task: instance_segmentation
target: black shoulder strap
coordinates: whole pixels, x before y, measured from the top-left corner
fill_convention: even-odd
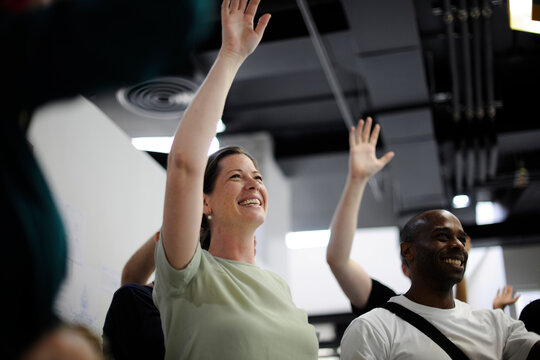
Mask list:
[[[387,302],[380,306],[397,315],[417,328],[439,345],[453,360],[469,360],[469,358],[452,342],[434,326],[423,317],[408,309],[394,302]]]

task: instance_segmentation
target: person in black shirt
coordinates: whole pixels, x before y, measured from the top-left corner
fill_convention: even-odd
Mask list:
[[[540,299],[536,299],[524,307],[520,314],[519,319],[524,323],[527,330],[540,334]]]
[[[103,330],[103,351],[106,359],[111,358],[117,360],[141,358],[148,359],[164,359],[165,349],[160,314],[152,299],[153,283],[148,281],[155,269],[154,254],[155,247],[159,237],[159,230],[141,246],[130,258],[123,268],[121,286],[115,293],[105,319]]]
[[[356,317],[360,316],[385,303],[392,297],[398,295],[395,291],[378,281],[374,279],[370,278],[371,282],[371,289],[369,293],[368,299],[363,307],[356,307],[351,300],[351,306],[352,312]]]

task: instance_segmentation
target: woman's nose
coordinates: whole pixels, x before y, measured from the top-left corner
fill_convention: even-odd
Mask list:
[[[250,178],[246,183],[246,187],[251,190],[254,190],[259,188],[259,183],[256,179]]]

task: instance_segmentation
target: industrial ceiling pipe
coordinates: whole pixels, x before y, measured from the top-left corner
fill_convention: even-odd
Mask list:
[[[468,9],[466,0],[459,0],[459,7],[457,12],[460,23],[460,35],[463,64],[463,74],[464,80],[463,84],[464,90],[464,105],[465,123],[464,125],[465,131],[464,135],[465,139],[465,151],[467,159],[467,165],[466,184],[468,189],[471,189],[474,185],[476,170],[475,164],[477,144],[473,131],[473,120],[474,116],[473,97],[472,72],[470,44],[470,35],[468,23]]]
[[[459,105],[460,97],[460,86],[458,76],[458,70],[456,48],[455,42],[454,19],[450,2],[450,0],[443,0],[443,20],[446,25],[446,30],[448,42],[449,60],[451,76],[452,92],[452,112],[455,123],[461,119],[460,104]]]
[[[446,30],[448,42],[449,58],[450,71],[451,75],[452,97],[452,115],[454,123],[454,128],[455,132],[454,137],[454,143],[455,157],[454,161],[455,169],[455,192],[458,194],[463,192],[463,147],[464,147],[460,138],[460,132],[459,130],[461,117],[460,104],[460,86],[458,76],[458,70],[456,50],[454,26],[454,18],[451,5],[450,0],[443,0],[443,20],[446,25]]]
[[[477,174],[479,183],[484,184],[487,178],[487,148],[488,146],[487,135],[482,131],[485,113],[484,109],[483,100],[482,58],[482,37],[480,27],[480,18],[481,14],[479,6],[478,0],[470,0],[469,5],[469,17],[472,27],[472,49],[474,85],[474,115],[475,115],[473,131],[478,140],[478,168]]]
[[[493,55],[491,29],[491,24],[492,10],[490,0],[483,0],[482,10],[482,14],[484,29],[484,47],[486,90],[486,104],[488,125],[489,145],[488,175],[491,179],[495,176],[497,168],[497,137],[495,129],[495,118],[496,112],[494,96],[493,65]]]
[[[470,44],[470,33],[468,23],[468,15],[467,0],[460,0],[458,12],[458,18],[460,22],[461,37],[461,47],[463,62],[464,86],[464,92],[465,106],[464,111],[466,120],[472,120],[474,115],[473,98],[472,70]]]
[[[470,13],[470,17],[472,24],[473,53],[474,75],[474,85],[475,95],[474,99],[475,115],[476,119],[483,119],[485,114],[483,102],[483,90],[482,69],[481,62],[482,58],[481,54],[482,50],[481,48],[482,40],[481,42],[482,37],[480,29],[480,14],[481,16],[478,0],[471,0]]]

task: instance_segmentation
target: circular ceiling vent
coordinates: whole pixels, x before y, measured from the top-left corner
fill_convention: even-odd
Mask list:
[[[162,77],[149,80],[138,84],[128,88],[123,88],[117,91],[116,96],[119,103],[126,109],[140,116],[167,120],[180,118],[192,100],[199,86],[191,81],[178,77]]]

